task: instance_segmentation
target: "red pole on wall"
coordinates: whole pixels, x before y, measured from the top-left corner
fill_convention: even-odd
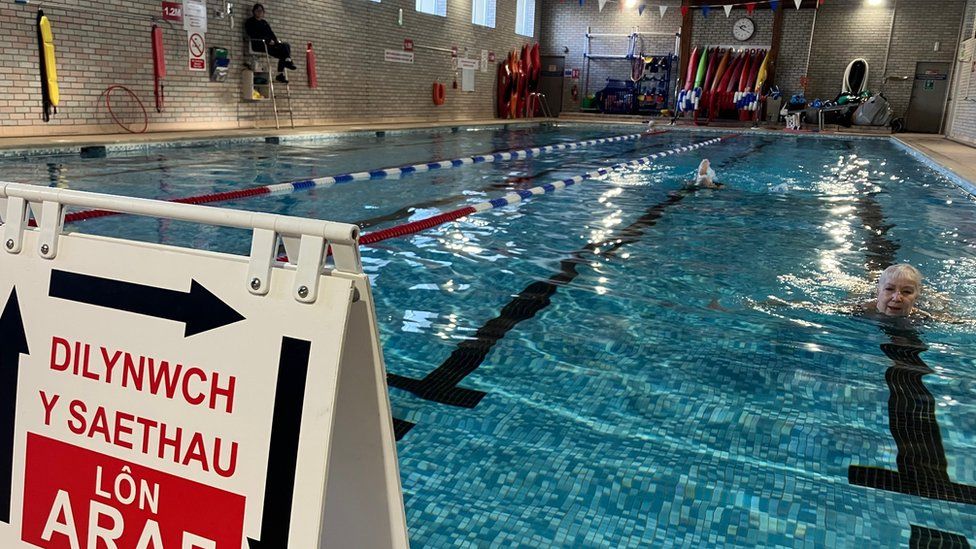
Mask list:
[[[310,88],[317,88],[317,81],[316,60],[311,41],[308,42],[306,52],[306,62],[308,86]]]
[[[166,77],[165,56],[163,42],[162,29],[154,24],[151,31],[153,59],[154,88],[155,104],[157,112],[162,113],[164,106],[164,87],[161,81]]]

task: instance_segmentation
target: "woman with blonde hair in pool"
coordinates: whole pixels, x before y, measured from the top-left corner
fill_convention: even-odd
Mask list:
[[[863,303],[862,308],[867,312],[876,312],[887,316],[906,317],[916,314],[925,317],[932,316],[914,306],[920,294],[922,286],[922,274],[913,266],[906,264],[896,264],[888,267],[881,273],[878,283],[876,299]]]

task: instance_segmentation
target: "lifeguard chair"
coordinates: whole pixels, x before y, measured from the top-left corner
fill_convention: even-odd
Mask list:
[[[242,91],[242,100],[247,101],[266,101],[270,100],[274,115],[276,129],[280,129],[279,113],[272,67],[272,59],[267,50],[267,46],[259,39],[252,39],[245,32],[243,36],[244,50],[244,69],[241,81]],[[291,127],[295,128],[290,95],[290,85],[285,83],[287,106]]]

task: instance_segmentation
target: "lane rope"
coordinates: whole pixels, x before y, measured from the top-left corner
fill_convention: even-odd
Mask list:
[[[317,188],[327,188],[334,185],[358,181],[398,178],[408,174],[424,172],[447,168],[454,168],[486,162],[495,162],[539,156],[556,151],[568,150],[608,143],[623,142],[666,133],[663,129],[658,131],[633,134],[514,150],[502,151],[460,158],[356,172],[254,187],[238,190],[192,196],[165,200],[173,203],[204,204],[266,195],[285,194]],[[122,214],[106,210],[86,210],[67,214],[64,219],[67,223]]]
[[[589,179],[639,166],[647,165],[659,158],[699,149],[737,136],[740,134],[731,134],[691,145],[672,149],[591,171],[583,174],[535,187],[510,193],[498,198],[470,205],[423,219],[368,233],[362,234],[359,240],[360,245],[374,244],[386,240],[412,234],[476,213],[517,204],[533,197],[552,193],[558,190],[578,184]]]

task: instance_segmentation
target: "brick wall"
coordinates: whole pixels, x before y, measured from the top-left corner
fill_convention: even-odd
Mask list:
[[[566,69],[581,68],[580,81],[568,82],[564,86],[563,111],[577,111],[580,103],[572,101],[571,90],[573,84],[578,85],[581,97],[587,82],[587,65],[582,57],[586,43],[585,35],[588,25],[593,33],[627,34],[636,29],[648,35],[644,37],[643,48],[647,55],[673,53],[675,42],[674,36],[681,28],[681,12],[675,7],[670,8],[662,19],[657,7],[648,8],[640,17],[634,7],[621,11],[619,2],[608,2],[600,13],[597,0],[585,0],[583,7],[576,0],[541,0],[541,14],[542,52],[556,55],[566,55]],[[588,90],[591,94],[603,88],[608,78],[630,79],[631,65],[627,61],[615,60],[591,60],[589,64]],[[627,53],[628,39],[624,37],[611,38],[592,38],[591,53],[622,55]],[[661,36],[652,36],[648,33],[666,33]]]
[[[972,71],[976,67],[975,60],[966,63],[956,62],[956,85],[954,93],[953,110],[950,118],[948,135],[952,138],[972,144],[976,147],[976,72]],[[966,12],[962,34],[962,39],[973,38],[976,33],[976,0],[969,0],[966,7]]]
[[[56,42],[61,100],[60,112],[48,124],[42,123],[35,29],[36,6],[0,3],[0,66],[5,76],[0,81],[0,136],[114,132],[119,130],[97,98],[111,83],[129,86],[149,109],[150,131],[267,126],[273,122],[269,104],[242,101],[240,88],[243,20],[250,15],[251,1],[234,0],[234,20],[213,18],[213,13],[222,2],[208,0],[210,14],[207,45],[228,48],[232,59],[230,75],[225,83],[212,83],[205,72],[189,72],[185,30],[163,26],[168,74],[165,113],[154,112],[149,16],[161,13],[159,0],[64,0],[77,10],[44,5],[45,13],[51,18]],[[383,62],[384,49],[402,50],[403,38],[412,38],[416,44],[444,48],[456,45],[471,58],[480,58],[481,49],[494,51],[500,61],[508,51],[531,40],[514,33],[516,0],[497,0],[495,29],[471,25],[471,0],[448,0],[447,18],[417,13],[413,0],[342,0],[266,0],[267,18],[280,38],[291,43],[298,70],[292,72],[292,99],[296,120],[300,124],[375,121],[448,121],[494,117],[495,64],[486,72],[477,71],[474,94],[450,89],[454,76],[449,53],[417,49],[415,65]],[[318,89],[306,87],[304,43],[312,41],[317,55]],[[447,103],[436,108],[430,99],[433,80],[447,83]],[[131,121],[143,118],[118,95],[119,111]],[[398,8],[403,8],[403,27],[397,25]],[[536,28],[541,16],[537,5]]]
[[[784,27],[775,83],[787,94],[799,92],[801,76],[808,75],[810,83],[806,94],[807,98],[833,99],[838,95],[845,67],[853,58],[864,57],[870,65],[869,89],[876,91],[881,88],[883,68],[887,57],[889,75],[913,75],[915,63],[921,61],[952,61],[966,0],[897,0],[897,10],[893,10],[893,0],[888,0],[880,6],[867,6],[863,0],[829,0],[815,13],[812,9],[795,10],[791,1],[783,0]],[[617,3],[609,3],[600,14],[596,2],[589,0],[582,7],[572,1],[545,0],[542,5],[542,46],[544,51],[555,51],[568,46],[567,66],[582,66],[583,35],[587,26],[593,26],[594,32],[625,33],[639,25],[641,29],[672,31],[680,27],[681,19],[677,6],[670,7],[663,21],[654,7],[649,9],[640,17],[633,8],[621,12]],[[729,19],[720,8],[711,10],[707,18],[698,10],[693,10],[693,46],[738,44],[731,34],[733,21],[747,15],[743,8],[734,8]],[[747,47],[769,46],[774,13],[760,4],[750,17],[756,24],[756,34],[740,45]],[[625,78],[629,71],[626,62],[593,62],[591,66],[590,90],[594,91],[606,77]],[[887,94],[896,113],[902,114],[908,106],[912,81],[889,84]],[[894,25],[890,51],[887,45],[894,15]],[[941,42],[940,51],[932,51],[935,41]],[[937,3],[938,17],[932,16]]]

